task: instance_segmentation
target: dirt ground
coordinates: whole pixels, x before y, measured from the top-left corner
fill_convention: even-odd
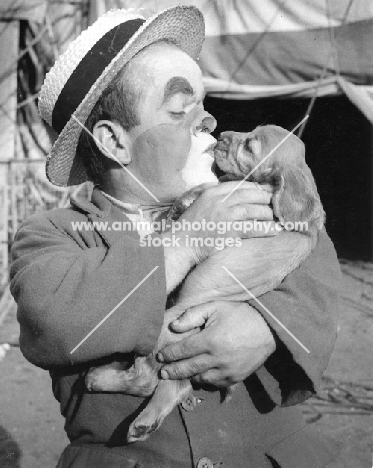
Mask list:
[[[373,436],[373,369],[372,360],[373,322],[373,265],[365,264],[349,264],[342,261],[344,304],[340,314],[338,339],[331,359],[325,374],[326,378],[320,398],[313,398],[303,405],[306,419],[323,433],[329,435],[341,444],[341,453],[332,468],[372,468]],[[63,419],[59,412],[59,407],[52,394],[50,381],[48,373],[29,364],[23,357],[18,348],[12,347],[0,364],[0,440],[8,439],[8,453],[6,459],[0,459],[0,468],[52,468],[56,466],[60,454],[68,442],[63,429]],[[15,319],[15,313],[11,312],[0,326],[0,343],[16,341],[18,334],[18,325]]]

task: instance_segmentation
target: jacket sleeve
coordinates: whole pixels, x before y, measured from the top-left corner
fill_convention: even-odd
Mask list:
[[[12,248],[11,291],[18,305],[17,315],[21,330],[20,339],[21,351],[30,362],[45,369],[93,360],[117,353],[131,353],[148,354],[154,349],[163,322],[166,300],[166,291],[163,248],[140,247],[138,236],[130,236],[122,232],[117,234],[110,245],[95,240],[94,233],[89,233],[87,239],[74,238],[74,233],[64,230],[45,215],[34,215],[23,223],[17,234]],[[140,282],[155,268],[154,272],[139,286]]]
[[[320,386],[322,374],[328,363],[336,337],[336,319],[341,306],[340,291],[341,273],[333,244],[324,230],[320,235],[318,243],[312,253],[298,268],[288,275],[278,288],[260,297],[258,301],[253,300],[248,302],[261,313],[273,331],[277,346],[275,351],[257,371],[257,375],[268,394],[277,405],[284,406],[294,405],[309,398]]]

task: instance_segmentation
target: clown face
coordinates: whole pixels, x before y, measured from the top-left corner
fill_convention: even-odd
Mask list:
[[[140,124],[127,132],[130,140],[131,161],[126,167],[153,193],[162,201],[172,201],[188,189],[205,182],[217,182],[216,176],[212,173],[213,151],[216,141],[210,134],[216,126],[216,120],[205,111],[203,105],[204,91],[201,71],[197,65],[190,57],[175,46],[168,44],[161,43],[150,46],[133,59],[132,67],[137,67],[136,72],[139,81],[137,85],[140,94],[138,110]]]

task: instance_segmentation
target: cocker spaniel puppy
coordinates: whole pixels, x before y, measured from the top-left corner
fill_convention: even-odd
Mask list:
[[[276,187],[272,201],[274,213],[281,223],[308,222],[307,232],[312,234],[323,227],[325,216],[313,176],[305,160],[305,146],[299,138],[281,127],[269,125],[257,127],[253,132],[247,133],[225,132],[221,134],[215,152],[216,163],[227,175],[229,179],[241,179],[251,173],[247,180],[262,184],[268,183]]]
[[[85,378],[88,390],[118,392],[142,396],[153,396],[146,407],[132,423],[127,436],[129,442],[144,440],[159,426],[167,415],[185,398],[192,393],[190,380],[160,380],[158,376],[162,365],[155,360],[156,353],[166,345],[184,338],[186,334],[175,334],[170,331],[169,324],[190,307],[215,300],[246,301],[252,298],[222,267],[227,269],[256,297],[273,289],[308,256],[316,244],[319,231],[323,228],[325,216],[312,174],[305,161],[305,147],[301,140],[281,127],[270,125],[258,127],[250,133],[223,132],[220,136],[215,151],[216,164],[226,173],[224,180],[244,179],[249,173],[247,180],[259,184],[271,184],[274,188],[272,202],[274,215],[280,223],[286,227],[290,225],[293,230],[283,230],[278,236],[244,239],[240,247],[231,247],[218,251],[194,268],[187,277],[178,294],[176,304],[166,311],[163,327],[155,350],[150,356],[136,357],[132,363],[117,362],[91,369]],[[176,201],[169,214],[169,219],[177,219],[206,188],[205,184],[191,190]],[[297,230],[298,222],[306,223]],[[233,391],[227,393],[229,399]]]

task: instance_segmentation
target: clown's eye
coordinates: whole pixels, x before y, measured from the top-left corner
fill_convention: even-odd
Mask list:
[[[176,120],[182,119],[184,117],[185,113],[184,111],[180,112],[170,112],[171,117]]]

